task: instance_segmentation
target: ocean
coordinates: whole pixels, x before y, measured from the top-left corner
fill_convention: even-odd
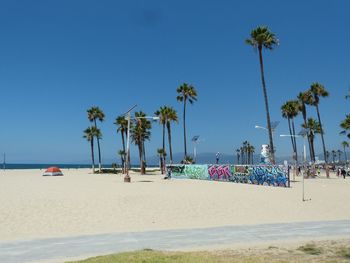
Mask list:
[[[0,164],[0,170],[7,169],[5,170],[14,169],[46,169],[49,167],[55,166],[64,169],[89,168],[91,168],[91,164],[59,164],[55,163],[43,164],[11,164],[6,163],[4,168],[4,164]],[[102,167],[105,168],[112,168],[112,164],[106,165],[108,164],[104,165],[103,163]],[[151,168],[158,167],[157,165],[147,165],[147,167]],[[132,168],[138,168],[140,167],[136,165],[132,165]],[[98,169],[98,164],[95,164],[95,169]],[[117,166],[120,167],[120,165]]]
[[[56,166],[63,169],[68,168],[91,168],[91,164],[59,164],[55,163],[43,164],[7,164],[6,162],[5,169],[45,169],[52,166]],[[103,168],[112,168],[112,166],[110,165],[102,165]],[[4,165],[2,164],[0,164],[0,169],[4,169]],[[96,168],[98,168],[98,165],[95,165]]]

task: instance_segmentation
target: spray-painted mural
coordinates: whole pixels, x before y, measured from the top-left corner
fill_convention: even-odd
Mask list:
[[[172,171],[172,178],[185,178],[192,179],[211,180],[226,181],[230,182],[254,184],[276,186],[281,186],[285,187],[288,185],[287,172],[278,166],[268,165],[196,165],[172,165],[167,167]]]

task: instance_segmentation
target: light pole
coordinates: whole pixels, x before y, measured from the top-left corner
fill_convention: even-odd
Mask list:
[[[127,115],[126,117],[128,122],[127,135],[127,155],[125,165],[126,170],[126,174],[124,178],[124,182],[130,182],[131,180],[130,176],[129,175],[129,170],[130,162],[129,164],[130,158],[130,124],[131,120],[142,119],[150,119],[157,120],[160,118],[155,116],[151,116],[139,117],[131,118],[131,111],[138,105],[135,105],[130,109],[123,115]]]
[[[300,131],[298,135],[287,135],[283,134],[279,136],[281,137],[285,137],[289,136],[290,137],[303,138],[303,150],[304,168],[305,170],[306,160],[306,139],[307,131],[306,129],[302,129],[304,130]],[[304,170],[302,173],[302,201],[308,201],[305,198],[304,180]],[[310,200],[312,199],[307,199]]]

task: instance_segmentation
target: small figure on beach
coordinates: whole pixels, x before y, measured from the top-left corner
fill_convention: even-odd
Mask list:
[[[219,162],[220,154],[221,153],[217,152],[216,157],[216,164],[220,163]]]
[[[344,167],[342,167],[341,172],[341,174],[345,180],[346,177],[346,171]]]

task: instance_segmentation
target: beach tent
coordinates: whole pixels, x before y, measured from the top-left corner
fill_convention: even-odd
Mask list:
[[[57,167],[49,167],[45,172],[43,175],[44,176],[63,176],[63,174],[59,168]]]

